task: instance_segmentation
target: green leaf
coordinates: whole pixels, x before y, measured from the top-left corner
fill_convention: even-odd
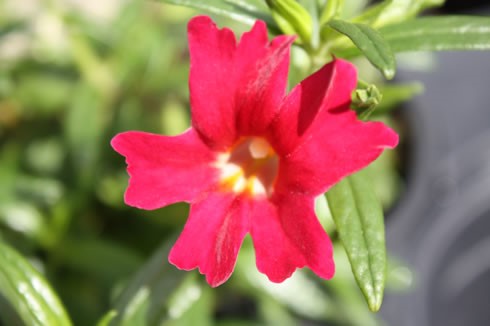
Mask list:
[[[207,284],[203,284],[197,279],[195,274],[188,274],[185,280],[176,291],[174,291],[168,304],[168,318],[160,325],[165,326],[172,326],[191,325],[208,326],[213,325],[213,306],[212,302],[214,301],[213,291]]]
[[[121,325],[128,326],[161,324],[167,317],[167,305],[174,291],[179,288],[186,276],[193,275],[180,271],[166,262],[166,258],[174,241],[173,236],[170,239],[164,242],[141,268],[127,286],[117,298],[113,309],[119,312],[119,314],[110,325]]]
[[[379,33],[375,30],[364,24],[355,24],[340,20],[332,20],[329,24],[332,28],[350,38],[352,41],[361,51],[372,64],[382,72],[387,79],[391,79],[395,74],[396,66],[394,57],[390,47]]]
[[[286,307],[295,314],[318,320],[329,319],[342,319],[342,316],[338,316],[338,310],[335,302],[329,294],[322,291],[318,288],[318,284],[306,274],[303,270],[297,271],[288,279],[283,283],[277,284],[271,283],[269,279],[262,274],[258,272],[255,263],[255,255],[251,238],[246,237],[242,246],[233,277],[230,281],[240,286],[245,290],[249,291],[251,296],[258,298],[265,296]]]
[[[384,12],[389,10],[389,8],[392,4],[393,0],[387,0],[376,4],[368,8],[364,11],[358,16],[352,19],[352,22],[358,23],[362,23],[367,24],[371,26],[378,26],[377,21]]]
[[[111,321],[118,315],[117,311],[113,310],[110,310],[98,321],[97,326],[109,326]]]
[[[237,0],[209,0],[205,1],[199,0],[160,0],[160,1],[171,4],[189,7],[207,12],[211,14],[216,14],[225,17],[230,18],[234,20],[251,26],[257,19],[264,20],[269,26],[276,27],[274,21],[264,8],[250,1],[246,2]]]
[[[452,50],[485,50],[490,49],[490,17],[461,16],[446,16],[444,17],[429,17],[416,19],[380,29],[380,32],[395,52],[412,51],[429,51]]]
[[[265,325],[273,325],[290,326],[294,326],[298,324],[298,321],[286,307],[278,301],[269,296],[262,295],[257,298],[257,302],[258,314],[264,322]]]
[[[36,270],[32,266],[27,260],[5,243],[0,243],[0,292],[10,303],[19,316],[26,325],[53,326],[59,326],[72,325],[70,320],[62,304],[43,276]]]
[[[344,0],[328,0],[322,12],[320,19],[320,25],[322,25],[330,21],[331,19],[339,17],[341,15],[344,4]]]
[[[345,320],[339,325],[351,325],[374,326],[378,326],[382,325],[375,314],[370,311],[362,294],[359,293],[358,286],[352,272],[351,264],[344,248],[340,242],[334,242],[334,257],[336,273],[334,282],[324,282],[325,286],[335,299],[337,306],[337,314],[345,316]]]
[[[86,84],[79,84],[75,90],[71,94],[72,102],[66,109],[63,119],[63,126],[71,160],[74,167],[78,172],[79,189],[87,189],[93,186],[96,171],[98,167],[97,163],[101,152],[102,137],[107,123],[106,107],[103,102],[105,100],[93,87]]]
[[[344,179],[326,193],[326,197],[341,240],[345,248],[356,280],[368,303],[369,308],[373,311],[379,311],[382,302],[386,276],[386,255],[383,214],[381,206],[373,191],[368,178],[368,172],[364,170]]]
[[[386,0],[369,8],[359,16],[353,19],[353,22],[367,24],[373,27],[379,27],[403,21],[412,18],[425,9],[442,5],[446,0]]]

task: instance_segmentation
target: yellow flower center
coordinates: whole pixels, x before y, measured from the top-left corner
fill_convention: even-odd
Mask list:
[[[254,137],[241,139],[229,152],[220,155],[217,162],[217,166],[221,171],[221,185],[225,190],[237,193],[245,193],[253,196],[262,195],[269,196],[272,192],[275,180],[277,175],[279,159],[275,152],[268,142],[264,138]]]

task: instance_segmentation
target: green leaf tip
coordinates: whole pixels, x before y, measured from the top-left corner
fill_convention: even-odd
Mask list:
[[[382,72],[386,79],[390,80],[395,76],[396,68],[395,58],[390,46],[379,32],[365,24],[352,23],[341,20],[333,20],[329,22],[330,27],[349,38],[354,44],[366,57],[374,66]]]
[[[384,227],[384,220],[382,208],[372,189],[366,169],[346,178],[334,186],[325,194],[341,241],[347,253],[355,279],[367,302],[369,309],[374,312],[379,310],[382,303],[386,277],[386,253]]]

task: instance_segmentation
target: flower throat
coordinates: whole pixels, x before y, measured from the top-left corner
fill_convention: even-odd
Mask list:
[[[264,138],[256,137],[248,137],[240,140],[234,145],[230,151],[221,155],[218,160],[218,167],[221,171],[221,184],[225,190],[240,193],[244,193],[253,196],[259,196],[261,195],[268,196],[272,193],[278,170],[279,159],[272,147]]]

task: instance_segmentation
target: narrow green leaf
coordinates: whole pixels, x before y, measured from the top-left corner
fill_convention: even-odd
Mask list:
[[[325,282],[325,286],[335,299],[337,305],[337,314],[343,315],[345,320],[339,325],[351,325],[374,326],[378,326],[382,325],[375,314],[370,311],[363,296],[359,295],[358,286],[352,272],[351,264],[344,248],[341,242],[334,242],[334,257],[336,273],[334,282]]]
[[[443,4],[446,0],[386,0],[370,7],[359,16],[353,19],[353,22],[358,23],[364,23],[376,28],[387,25],[400,22],[414,17],[423,10],[433,7],[439,6]]]
[[[0,292],[10,303],[19,316],[26,325],[43,326],[47,325],[54,326],[67,326],[72,325],[70,320],[62,304],[43,276],[36,270],[32,266],[28,261],[8,245],[0,242]]]
[[[353,42],[373,65],[380,70],[387,79],[391,79],[395,74],[396,66],[394,57],[390,47],[378,32],[367,25],[363,24],[354,24],[346,21],[338,20],[332,20],[329,24],[332,28],[350,38]]]
[[[201,282],[195,276],[197,275],[188,274],[185,280],[172,295],[168,305],[168,315],[160,325],[165,326],[197,325],[202,326],[209,326],[213,325],[213,310],[214,292],[208,285]]]
[[[317,320],[328,319],[342,319],[342,316],[338,316],[338,312],[335,301],[330,294],[320,290],[317,285],[303,270],[295,272],[292,276],[283,283],[277,284],[272,284],[264,275],[259,273],[255,265],[255,256],[252,242],[250,237],[246,237],[242,246],[232,281],[241,286],[246,290],[254,297],[259,298],[264,296],[282,305],[299,316],[306,316]]]
[[[264,20],[268,26],[276,27],[274,21],[265,9],[248,1],[248,2],[236,0],[209,0],[205,1],[199,0],[160,0],[160,1],[171,4],[189,7],[207,12],[211,14],[216,14],[225,17],[230,18],[234,20],[251,26],[257,19]]]
[[[111,321],[118,315],[117,311],[113,310],[110,310],[98,321],[97,326],[109,326]]]
[[[344,0],[328,0],[322,12],[320,19],[320,25],[322,25],[328,22],[332,19],[339,17],[341,15],[344,4]]]
[[[373,311],[379,311],[382,302],[386,276],[386,255],[383,212],[380,204],[373,191],[368,178],[368,172],[364,170],[344,179],[326,193],[326,197],[341,240],[347,253],[355,278],[367,301],[369,308]]]
[[[257,299],[258,314],[264,322],[265,325],[270,325],[293,326],[298,325],[298,321],[287,308],[278,301],[273,299],[269,296],[264,295],[260,295]]]
[[[166,258],[175,239],[172,237],[161,245],[136,274],[116,300],[113,309],[120,313],[110,324],[115,325],[131,326],[138,325],[153,325],[160,324],[167,316],[167,304],[172,294],[182,283],[186,276],[193,275],[178,270],[173,266],[166,263]]]
[[[104,112],[103,97],[95,90],[95,86],[89,86],[86,84],[80,84],[72,93],[72,102],[65,110],[63,125],[65,134],[65,139],[69,147],[73,164],[79,172],[78,176],[79,188],[92,187],[100,151],[101,137],[103,137],[104,127],[106,121]]]
[[[375,4],[368,8],[364,11],[358,16],[352,19],[352,22],[356,23],[360,23],[367,24],[373,27],[379,25],[377,22],[380,18],[381,14],[389,10],[389,8],[392,4],[393,0],[386,0]]]
[[[381,34],[395,52],[412,51],[429,51],[452,50],[486,50],[490,49],[490,17],[460,16],[447,16],[443,17],[429,17],[421,18],[385,27],[379,30]]]

